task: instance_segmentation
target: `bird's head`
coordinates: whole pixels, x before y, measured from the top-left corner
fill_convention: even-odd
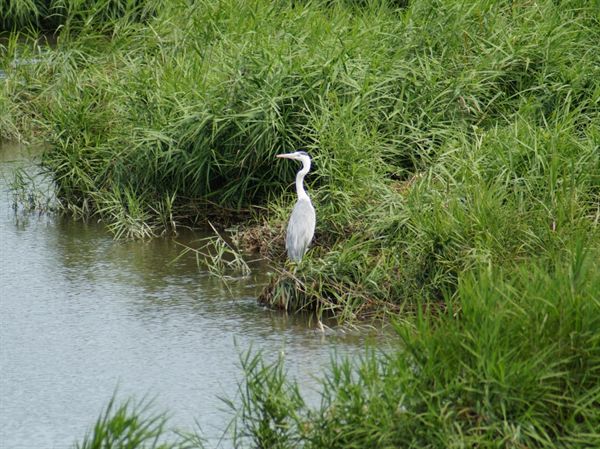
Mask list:
[[[282,158],[284,158],[296,160],[300,161],[304,163],[310,163],[311,160],[309,155],[306,152],[302,151],[297,151],[292,153],[279,154],[275,157]]]

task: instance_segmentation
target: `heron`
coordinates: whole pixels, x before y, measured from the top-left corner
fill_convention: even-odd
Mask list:
[[[300,262],[307,250],[314,235],[316,220],[315,210],[308,195],[304,189],[303,182],[305,175],[309,172],[311,165],[311,158],[305,151],[297,151],[296,152],[276,155],[279,158],[286,158],[301,161],[303,165],[301,170],[296,174],[296,190],[298,198],[288,222],[286,238],[286,246],[288,257],[293,261]]]

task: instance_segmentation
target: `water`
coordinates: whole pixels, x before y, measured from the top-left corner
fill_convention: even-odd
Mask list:
[[[21,36],[16,40],[22,45],[19,52],[15,53],[14,58],[10,64],[10,69],[25,65],[36,65],[47,58],[51,49],[55,47],[57,43],[57,37],[51,33],[46,35],[42,35],[36,38]],[[5,35],[0,35],[0,48],[4,51],[11,46],[11,38]],[[8,78],[7,70],[0,68],[0,82]]]
[[[363,344],[360,338],[333,331],[324,335],[303,317],[287,315],[258,306],[255,297],[267,279],[265,266],[248,278],[224,284],[213,276],[199,271],[192,255],[173,261],[182,249],[171,239],[160,239],[147,242],[117,242],[97,223],[83,223],[13,210],[7,189],[6,176],[17,164],[24,164],[19,147],[3,145],[0,151],[0,449],[69,448],[88,431],[117,388],[118,399],[154,397],[154,411],[169,411],[171,428],[194,429],[197,421],[212,447],[216,446],[231,417],[217,396],[234,398],[241,375],[239,353],[252,347],[273,358],[283,351],[289,372],[296,377],[312,400],[318,400],[317,381],[333,354],[360,354]],[[198,236],[182,235],[177,239],[188,242]]]

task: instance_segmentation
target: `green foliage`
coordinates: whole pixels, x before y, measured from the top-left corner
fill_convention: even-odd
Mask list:
[[[346,204],[342,210],[332,213],[333,222],[327,222],[333,202],[329,195],[326,202],[320,196],[326,188],[321,188],[316,195],[317,209],[320,213],[318,243],[326,247],[313,249],[300,271],[289,277],[299,279],[310,302],[346,315],[363,314],[367,308],[381,309],[381,303],[391,303],[400,307],[424,297],[441,300],[443,292],[456,290],[459,273],[485,267],[515,268],[532,257],[550,261],[564,253],[565,243],[579,239],[592,248],[599,248],[600,158],[597,121],[578,128],[570,118],[563,117],[544,126],[534,126],[519,113],[512,124],[474,131],[469,135],[457,133],[442,145],[427,167],[408,180],[392,184],[374,194],[372,185],[364,189],[371,195],[356,205]],[[278,305],[281,301],[277,285],[270,302]],[[335,225],[343,224],[342,215],[348,222],[335,236]]]
[[[249,350],[241,359],[245,380],[240,386],[239,402],[226,401],[236,415],[236,424],[234,434],[235,447],[249,447],[282,449],[292,447],[298,447],[300,441],[299,434],[302,428],[302,417],[298,412],[306,406],[301,396],[297,385],[287,380],[283,367],[282,358],[272,363],[265,363],[261,354],[252,354]]]
[[[109,403],[105,411],[99,418],[94,426],[93,431],[83,439],[82,443],[76,445],[76,449],[173,449],[180,446],[159,441],[163,435],[165,421],[164,417],[147,415],[147,405],[133,406],[127,402],[117,407],[114,396]]]
[[[600,105],[600,53],[594,51],[600,38],[600,25],[595,4],[583,1],[526,3],[482,1],[472,3],[424,1],[407,5],[402,2],[238,2],[233,0],[187,3],[182,0],[165,4],[141,23],[123,15],[88,22],[86,30],[64,25],[55,48],[44,53],[35,44],[19,45],[13,36],[4,48],[5,78],[0,86],[1,134],[28,137],[34,128],[50,145],[43,162],[56,183],[59,200],[76,216],[97,215],[119,237],[137,238],[163,234],[181,225],[206,221],[209,211],[268,205],[271,229],[283,229],[290,197],[281,193],[293,177],[294,165],[277,163],[275,153],[304,149],[314,157],[314,168],[307,178],[318,216],[316,242],[299,271],[265,295],[271,303],[333,310],[349,318],[372,309],[412,307],[417,298],[441,299],[445,291],[454,291],[461,272],[492,265],[509,269],[534,256],[551,260],[563,251],[564,242],[579,238],[598,248]],[[91,15],[102,15],[106,3],[96,3]],[[130,4],[152,10],[152,2]],[[300,296],[290,290],[289,285],[301,286]]]
[[[211,227],[215,235],[198,240],[204,244],[197,248],[178,243],[185,248],[178,257],[179,258],[190,252],[194,253],[196,260],[198,266],[209,271],[213,275],[225,280],[230,278],[232,274],[237,274],[243,276],[248,276],[251,272],[250,267],[241,254],[228,242],[227,242],[211,223]]]
[[[116,20],[123,19],[133,21],[145,21],[155,13],[159,2],[148,0],[5,0],[0,3],[0,31],[24,31],[34,34],[39,31],[56,32],[62,27],[83,31],[111,26]]]
[[[600,321],[598,253],[588,253],[582,241],[567,245],[564,261],[538,261],[525,263],[516,270],[486,269],[459,274],[458,286],[453,298],[447,298],[447,308],[440,308],[436,302],[420,302],[413,318],[401,317],[396,326],[400,340],[396,351],[383,354],[376,351],[361,360],[334,362],[324,377],[322,403],[315,409],[296,406],[303,402],[290,400],[286,415],[293,423],[293,434],[286,434],[287,447],[322,448],[390,448],[515,447],[546,448],[563,447],[578,448],[597,447],[600,442],[600,338],[597,331]],[[282,366],[272,366],[266,370],[254,361],[253,369],[247,376],[255,407],[267,400],[285,397],[280,388],[285,382],[279,376]],[[295,391],[293,385],[287,385],[287,393]],[[249,426],[241,415],[241,426]],[[262,380],[257,390],[256,376]],[[254,427],[253,437],[261,433]]]

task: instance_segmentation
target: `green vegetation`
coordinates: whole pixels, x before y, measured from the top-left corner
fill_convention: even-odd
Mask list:
[[[53,178],[63,208],[79,217],[94,216],[105,221],[117,236],[145,237],[204,222],[217,215],[231,222],[231,211],[252,219],[237,236],[239,242],[258,248],[279,264],[283,264],[283,230],[292,199],[293,164],[278,163],[273,156],[281,151],[306,150],[314,157],[314,169],[307,179],[318,217],[316,243],[298,268],[275,279],[262,300],[284,307],[330,310],[343,320],[392,311],[402,341],[398,353],[370,357],[357,365],[335,365],[326,378],[322,406],[310,411],[278,364],[266,367],[259,358],[246,360],[247,386],[242,388],[236,430],[240,447],[598,447],[600,443],[600,297],[600,51],[600,4],[596,1],[337,1],[182,1],[123,4],[118,13],[87,21],[103,8],[65,16],[51,51],[13,32],[2,43],[0,91],[0,134],[9,138],[40,138],[49,144],[42,165]],[[14,26],[22,15],[1,15]],[[151,11],[140,20],[139,7]]]
[[[374,353],[359,361],[334,363],[324,378],[322,403],[316,408],[307,407],[296,384],[288,381],[281,361],[268,365],[258,356],[246,355],[241,359],[247,381],[240,388],[239,397],[229,403],[235,413],[235,447],[282,448],[451,448],[455,447],[516,448],[591,448],[600,445],[600,298],[600,283],[597,268],[578,245],[569,263],[542,269],[536,264],[527,263],[511,274],[485,271],[465,275],[460,279],[457,297],[444,312],[427,306],[414,317],[397,323],[402,350],[384,355]]]
[[[600,336],[597,330],[600,323],[598,291],[600,284],[595,268],[578,248],[569,265],[553,266],[551,276],[536,265],[526,264],[510,276],[499,272],[471,273],[461,277],[457,302],[449,301],[450,309],[443,312],[428,307],[414,318],[396,325],[402,341],[402,350],[383,356],[372,355],[354,365],[347,361],[334,365],[325,377],[321,405],[314,411],[305,406],[294,385],[286,385],[280,363],[267,367],[259,362],[245,362],[247,386],[242,392],[239,434],[248,439],[241,447],[363,448],[368,447],[394,448],[505,447],[597,447],[600,442]]]
[[[99,24],[110,27],[116,20],[123,19],[137,21],[145,21],[154,15],[158,2],[153,0],[3,0],[0,4],[0,31],[15,31],[27,29],[31,32],[42,31],[54,32],[63,27],[70,29],[73,25],[77,31],[84,31],[89,26],[97,28]]]
[[[211,224],[210,225],[214,233],[214,236],[203,238],[194,243],[202,243],[202,246],[195,248],[179,243],[183,248],[178,258],[190,252],[195,255],[197,265],[206,270],[214,276],[218,277],[224,280],[231,278],[232,274],[247,276],[251,274],[251,269],[241,253],[239,252],[221,236],[218,230]]]
[[[150,414],[149,404],[133,404],[126,402],[117,407],[114,396],[110,401],[104,412],[98,419],[93,428],[92,432],[83,439],[82,443],[75,445],[77,449],[174,449],[179,445],[160,442],[160,438],[163,434],[166,421],[164,416]]]

